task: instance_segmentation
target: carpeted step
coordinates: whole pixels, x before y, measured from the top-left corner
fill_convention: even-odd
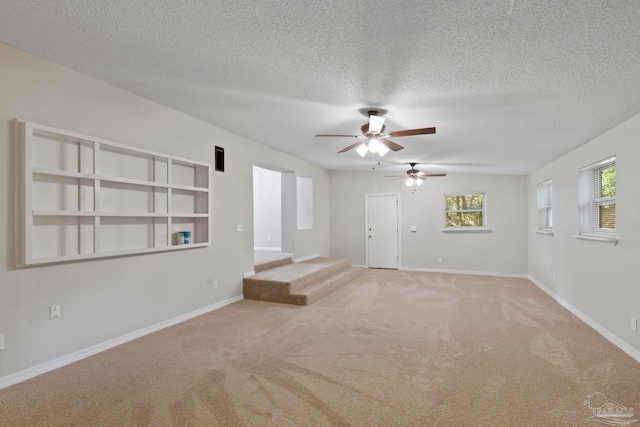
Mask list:
[[[254,265],[254,271],[257,273],[292,263],[291,257],[285,257],[283,258],[266,262],[259,264]]]
[[[351,262],[347,259],[319,257],[311,260],[299,263],[286,265],[263,271],[243,280],[243,292],[245,298],[267,301],[301,305],[307,304],[308,297],[298,292],[314,284],[329,280],[332,276],[339,275],[340,272],[351,268]],[[314,296],[317,291],[312,294],[312,299],[317,300]]]
[[[291,295],[292,299],[294,299],[298,305],[310,305],[355,279],[365,271],[365,268],[350,266],[348,268],[340,271],[334,275],[324,280],[312,284]]]

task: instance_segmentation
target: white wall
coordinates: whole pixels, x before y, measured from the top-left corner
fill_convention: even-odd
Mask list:
[[[295,234],[295,257],[300,258],[318,253],[325,256],[329,254],[328,172],[317,166],[232,134],[221,129],[94,79],[4,45],[0,44],[0,217],[0,333],[5,335],[5,349],[0,351],[0,384],[9,376],[96,345],[241,295],[243,274],[253,270],[253,165],[262,162],[314,178],[314,229]],[[16,269],[14,229],[16,218],[14,214],[15,154],[11,121],[15,118],[22,119],[179,156],[212,163],[215,145],[225,147],[226,173],[212,171],[212,196],[211,246],[206,248]],[[61,304],[62,317],[52,320],[48,319],[48,306]],[[207,279],[218,280],[219,287],[214,293]],[[236,232],[236,224],[243,224],[244,232]]]
[[[281,250],[282,242],[281,238],[282,234],[282,199],[281,195],[282,187],[281,173],[276,171],[269,170],[254,166],[253,168],[254,234],[254,248],[276,249]]]
[[[364,195],[368,193],[401,192],[401,267],[407,269],[429,269],[526,275],[527,269],[526,176],[478,175],[452,175],[428,179],[419,187],[406,188],[403,180],[391,181],[384,176],[390,172],[358,172],[330,171],[331,256],[348,258],[356,265],[365,265],[365,218]],[[444,224],[444,193],[487,191],[487,222],[491,233],[446,233],[442,231]],[[417,233],[410,232],[411,225],[417,225]],[[440,256],[442,263],[436,262]]]
[[[536,185],[544,180],[553,179],[553,214],[554,232],[552,236],[529,232],[528,267],[530,276],[537,282],[573,309],[583,314],[583,318],[611,339],[615,340],[630,353],[634,352],[640,361],[640,334],[630,331],[630,317],[640,318],[640,283],[637,266],[640,259],[640,147],[640,115],[636,115],[622,124],[528,176],[527,181],[529,230],[535,229],[537,220]],[[619,242],[616,246],[574,238],[578,232],[578,169],[616,154],[617,195],[616,200],[616,231]]]

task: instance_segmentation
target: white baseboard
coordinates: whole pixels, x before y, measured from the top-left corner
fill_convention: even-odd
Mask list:
[[[300,258],[297,258],[293,261],[296,263],[297,263],[309,260],[316,258],[320,256],[319,254],[314,254],[312,255]]]
[[[537,286],[557,302],[573,314],[595,330],[612,343],[640,363],[640,352],[636,349],[604,327],[558,295],[553,292],[532,276],[530,275],[527,277]]]
[[[526,278],[530,277],[526,274],[510,273],[495,272],[477,271],[460,270],[438,269],[427,268],[409,267],[400,267],[399,270],[408,271],[426,272],[439,273],[462,274],[473,275],[490,276],[503,277],[522,278]]]
[[[257,273],[253,270],[248,272],[243,273],[243,278],[246,278],[254,276]]]
[[[64,366],[96,354],[117,346],[174,325],[215,310],[243,299],[243,294],[199,309],[127,334],[84,349],[38,365],[10,375],[0,378],[0,389],[2,389],[29,379]]]

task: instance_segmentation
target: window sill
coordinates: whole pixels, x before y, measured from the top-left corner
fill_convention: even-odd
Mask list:
[[[442,229],[442,232],[447,233],[491,233],[492,231],[491,229],[485,228],[465,228],[462,227],[458,228],[446,228]]]
[[[536,229],[532,231],[538,234],[548,235],[553,236],[553,234],[554,234],[552,230],[542,230]]]
[[[606,244],[613,245],[613,246],[617,245],[618,241],[616,238],[602,237],[583,235],[576,235],[575,238],[583,240],[593,241]]]

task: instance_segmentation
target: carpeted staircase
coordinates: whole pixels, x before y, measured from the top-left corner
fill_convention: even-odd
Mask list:
[[[260,271],[256,275],[244,279],[243,284],[244,298],[258,300],[299,305],[309,305],[329,294],[359,276],[365,270],[360,267],[353,267],[348,259],[319,257],[311,260],[293,264],[289,263],[264,270],[257,266],[256,271]]]

